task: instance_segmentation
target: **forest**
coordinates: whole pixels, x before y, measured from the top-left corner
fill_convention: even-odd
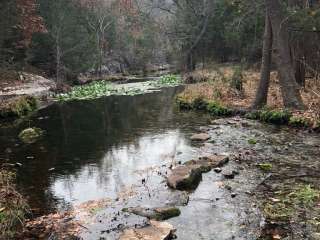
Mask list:
[[[0,239],[120,239],[164,240],[169,239],[195,240],[199,239],[316,240],[320,238],[320,23],[320,0],[32,0],[0,0]]]

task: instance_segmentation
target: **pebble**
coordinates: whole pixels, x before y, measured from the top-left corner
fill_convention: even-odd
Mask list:
[[[217,173],[221,173],[222,171],[222,169],[220,168],[214,168],[214,171]]]
[[[231,193],[231,197],[234,198],[238,195],[235,193]]]

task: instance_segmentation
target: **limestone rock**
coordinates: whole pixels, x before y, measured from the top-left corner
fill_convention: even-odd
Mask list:
[[[202,178],[202,173],[200,168],[195,168],[188,166],[182,165],[184,166],[178,166],[177,168],[173,169],[170,175],[168,176],[167,180],[168,186],[174,189],[183,190],[192,190],[196,188],[200,182]]]
[[[170,207],[154,208],[134,207],[130,208],[126,208],[122,210],[129,213],[132,213],[140,216],[159,221],[166,220],[175,217],[179,216],[181,213],[179,209],[175,207]]]
[[[227,156],[219,155],[213,155],[211,156],[202,157],[197,160],[191,160],[176,168],[172,170],[167,179],[168,186],[174,189],[183,190],[193,190],[197,187],[200,182],[202,178],[202,173],[210,172],[213,168],[220,167],[228,162],[229,158]]]
[[[210,135],[206,133],[198,133],[200,134],[196,134],[191,137],[191,140],[194,141],[206,141],[210,139]]]
[[[176,230],[171,224],[164,222],[152,221],[153,220],[150,221],[151,225],[140,229],[126,229],[120,237],[120,240],[166,240],[173,239],[174,235],[174,234]]]

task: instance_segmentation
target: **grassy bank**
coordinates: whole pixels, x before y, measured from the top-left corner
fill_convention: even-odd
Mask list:
[[[227,116],[241,113],[248,118],[275,124],[284,124],[296,127],[320,130],[320,97],[315,93],[320,92],[320,86],[313,84],[311,87],[311,80],[306,82],[306,88],[301,91],[304,102],[307,107],[305,111],[289,111],[284,108],[281,99],[280,87],[276,73],[271,73],[271,84],[268,97],[268,105],[259,111],[250,112],[249,110],[254,99],[256,90],[260,75],[259,70],[245,69],[240,66],[235,66],[222,65],[209,68],[210,69],[198,70],[185,76],[185,81],[193,83],[188,85],[182,93],[177,96],[176,101],[180,109],[189,110],[203,110],[215,116]]]
[[[25,217],[28,211],[28,206],[24,198],[17,192],[14,184],[15,178],[15,174],[9,171],[0,168],[0,239],[15,239],[16,234],[21,230],[24,224]]]

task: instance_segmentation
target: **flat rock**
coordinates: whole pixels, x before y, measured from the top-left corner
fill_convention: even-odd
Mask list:
[[[174,235],[174,234],[176,230],[171,224],[164,222],[152,221],[151,219],[150,224],[151,225],[140,229],[126,229],[120,237],[120,240],[166,240],[173,239]]]
[[[167,182],[168,186],[174,189],[183,190],[192,190],[196,188],[200,182],[202,178],[202,173],[200,169],[201,168],[196,168],[193,166],[187,166],[183,165],[181,166],[177,166],[179,167],[173,169],[171,173],[167,178]]]
[[[191,140],[194,141],[206,141],[210,139],[210,135],[206,133],[201,133],[197,134],[193,134],[195,135],[191,136]]]
[[[202,173],[205,173],[210,171],[214,168],[221,167],[229,161],[229,157],[228,156],[220,155],[212,155],[210,156],[201,157],[197,160],[191,160],[186,162],[185,165],[194,168],[199,168]]]
[[[222,166],[228,162],[229,158],[228,156],[218,155],[213,155],[209,156],[202,157],[197,160],[192,160],[188,161],[183,165],[173,169],[169,175],[167,179],[168,186],[174,189],[183,190],[193,190],[197,187],[200,182],[202,178],[202,174],[210,171],[214,168]]]
[[[134,207],[130,208],[126,208],[122,210],[125,212],[132,213],[136,215],[159,221],[166,220],[175,217],[179,216],[181,213],[179,209],[175,207],[169,207],[151,208],[137,207]]]

